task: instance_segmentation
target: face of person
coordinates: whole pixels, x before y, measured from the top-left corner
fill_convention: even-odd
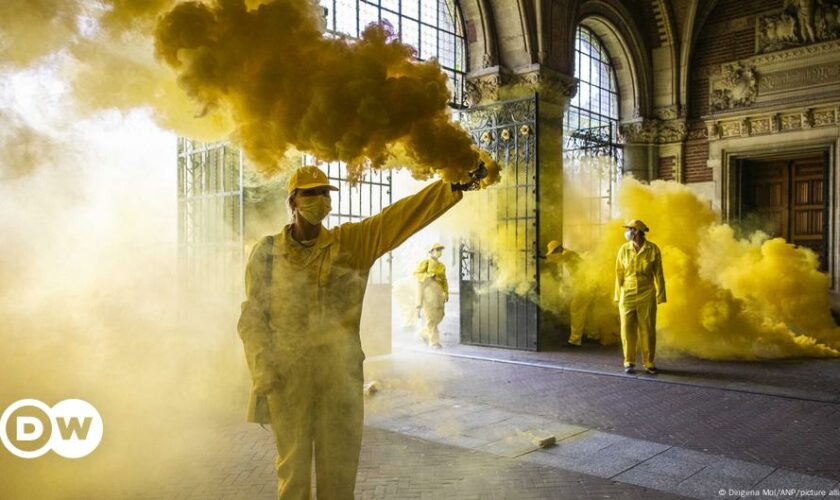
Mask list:
[[[291,198],[291,206],[297,216],[299,216],[311,224],[315,225],[319,224],[331,212],[331,202],[330,191],[328,187],[316,187],[318,188],[304,189],[297,190]]]
[[[441,257],[442,253],[442,249],[437,249],[430,252],[431,257],[435,259],[439,259]]]

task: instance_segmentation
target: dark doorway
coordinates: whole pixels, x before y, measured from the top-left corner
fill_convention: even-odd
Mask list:
[[[759,229],[774,237],[781,237],[794,244],[812,249],[820,257],[820,269],[826,272],[828,243],[827,232],[828,211],[827,180],[827,154],[818,153],[784,158],[741,160],[741,222],[750,229]]]

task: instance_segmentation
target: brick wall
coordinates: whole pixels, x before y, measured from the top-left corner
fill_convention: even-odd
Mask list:
[[[782,8],[785,0],[721,0],[708,17],[694,46],[690,72],[688,114],[691,128],[704,126],[698,120],[709,112],[709,74],[723,63],[735,61],[755,55],[755,24],[757,15]],[[702,182],[712,180],[712,171],[706,167],[708,151],[708,143],[703,140],[686,143],[685,174],[685,182]]]
[[[675,180],[675,174],[676,158],[673,156],[668,156],[659,158],[658,167],[657,178],[663,180]]]
[[[686,141],[684,161],[685,164],[684,175],[686,183],[699,182],[704,182],[713,180],[712,170],[706,166],[709,152],[709,144],[707,140],[701,139],[702,140]]]

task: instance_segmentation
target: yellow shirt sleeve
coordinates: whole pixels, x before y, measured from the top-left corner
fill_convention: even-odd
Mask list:
[[[655,259],[653,266],[654,281],[656,290],[656,297],[657,303],[665,303],[667,299],[666,294],[665,282],[662,261],[661,251],[657,248]]]
[[[423,259],[418,266],[414,274],[418,281],[422,283],[426,279],[426,275],[428,271],[428,259]]]
[[[616,260],[615,280],[614,291],[614,301],[619,303],[621,296],[621,287],[623,286],[623,282],[625,270],[624,268],[622,256],[623,250],[623,246],[619,250]]]
[[[378,214],[357,223],[346,223],[341,226],[341,245],[343,250],[351,254],[357,266],[361,269],[369,269],[379,257],[398,246],[411,236],[435,220],[462,199],[464,193],[452,190],[451,184],[441,181],[436,181],[412,196],[407,197],[385,208]]]

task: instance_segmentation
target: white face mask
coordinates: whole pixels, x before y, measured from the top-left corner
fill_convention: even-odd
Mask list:
[[[331,210],[331,198],[328,196],[319,195],[317,196],[300,196],[296,198],[297,211],[308,223],[315,225],[319,225],[329,214]]]
[[[626,240],[628,241],[632,241],[633,239],[633,232],[631,229],[627,229],[624,234]]]

